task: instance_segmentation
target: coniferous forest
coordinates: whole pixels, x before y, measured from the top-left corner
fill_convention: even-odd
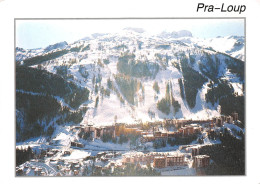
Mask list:
[[[27,139],[31,137],[36,137],[42,135],[49,135],[54,131],[53,126],[54,123],[61,124],[68,122],[72,122],[79,123],[83,118],[86,108],[76,110],[79,106],[79,105],[88,100],[89,93],[88,89],[81,88],[71,82],[68,82],[58,75],[50,73],[44,70],[40,70],[35,68],[20,66],[16,66],[16,111],[19,113],[16,117],[16,139],[19,141]],[[61,97],[70,107],[64,106],[59,102]],[[46,124],[49,128],[45,128]]]

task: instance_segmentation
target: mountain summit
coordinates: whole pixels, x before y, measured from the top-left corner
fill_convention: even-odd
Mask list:
[[[65,41],[62,41],[64,42],[60,42],[52,45],[47,46],[44,50],[44,52],[48,52],[55,49],[63,49],[69,44]]]
[[[110,125],[116,122],[133,123],[141,121],[154,121],[166,119],[206,119],[223,114],[229,114],[236,111],[243,117],[244,81],[244,62],[239,58],[243,56],[244,45],[242,37],[222,37],[211,39],[206,39],[193,38],[189,31],[170,32],[164,32],[159,35],[150,37],[144,34],[131,34],[113,33],[95,36],[69,44],[63,42],[52,45],[44,49],[28,50],[17,48],[16,53],[17,60],[16,81],[17,105],[16,109],[19,119],[17,127],[27,127],[29,132],[31,127],[43,127],[47,130],[52,125],[72,122],[79,123],[90,121],[97,125]],[[20,138],[27,132],[19,132]],[[47,111],[50,105],[52,108],[52,112]]]
[[[168,38],[175,38],[188,37],[192,37],[192,33],[190,31],[184,30],[180,30],[182,31],[175,32],[177,31],[169,32],[164,31],[158,35],[159,37]]]

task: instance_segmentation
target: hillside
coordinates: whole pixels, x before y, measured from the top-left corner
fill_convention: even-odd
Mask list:
[[[16,66],[16,117],[17,141],[42,135],[51,135],[54,130],[54,127],[58,124],[62,124],[69,122],[79,123],[82,121],[83,115],[86,111],[86,108],[78,107],[87,101],[88,101],[89,92],[88,90],[77,86],[71,82],[68,82],[58,75],[50,73],[44,70],[35,69],[30,67]]]
[[[155,121],[167,118],[206,119],[222,114],[228,114],[234,111],[239,112],[240,120],[244,119],[244,58],[244,38],[235,36],[229,37],[220,37],[209,40],[194,38],[189,31],[175,32],[149,36],[142,30],[128,28],[119,33],[96,34],[90,38],[77,41],[71,44],[64,42],[39,49],[27,50],[20,48],[16,49],[17,66],[16,70],[17,112],[18,122],[27,122],[26,117],[30,111],[26,103],[36,102],[43,105],[39,109],[43,108],[42,115],[29,121],[37,122],[56,123],[58,118],[63,116],[63,107],[67,107],[71,111],[76,111],[83,106],[87,107],[87,111],[82,115],[83,119],[75,122],[92,122],[96,125],[109,125],[115,122],[133,123],[140,121]],[[49,114],[46,105],[53,108]],[[41,101],[46,98],[46,104]],[[225,48],[220,46],[227,43]],[[64,122],[65,115],[60,121]]]

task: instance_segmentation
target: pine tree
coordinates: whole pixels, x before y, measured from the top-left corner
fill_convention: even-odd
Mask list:
[[[95,102],[95,108],[97,108],[99,101],[99,96],[97,96]]]
[[[98,92],[98,87],[96,83],[95,88],[95,94],[99,93]]]
[[[159,93],[160,91],[160,89],[157,81],[155,81],[153,85],[153,88],[156,93]]]
[[[92,79],[92,83],[93,87],[94,85],[96,82],[95,74]]]
[[[108,78],[107,81],[107,87],[110,89],[112,89],[112,82],[110,78]]]

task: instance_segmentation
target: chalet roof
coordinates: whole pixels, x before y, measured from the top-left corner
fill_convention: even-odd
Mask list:
[[[152,134],[146,134],[148,135],[143,135],[144,139],[146,137],[154,137],[154,135]]]
[[[194,157],[198,158],[209,158],[209,156],[207,155],[198,155]]]
[[[165,157],[163,156],[155,156],[154,159],[165,159]]]

